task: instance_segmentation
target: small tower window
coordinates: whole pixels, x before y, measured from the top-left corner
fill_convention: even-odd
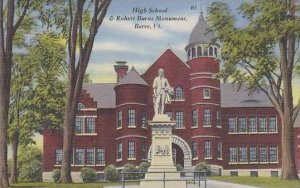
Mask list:
[[[214,48],[214,53],[215,57],[218,57],[218,49],[216,48]]]
[[[177,87],[175,90],[175,100],[183,100],[184,99],[183,90],[181,87]]]
[[[195,58],[196,54],[196,53],[195,49],[196,50],[193,46],[192,51],[192,58]]]
[[[208,48],[204,48],[204,56],[208,56]]]
[[[192,50],[188,49],[188,54],[186,55],[189,57],[187,57],[189,61],[191,58],[191,51]]]
[[[203,99],[210,99],[210,89],[204,89],[203,92]]]
[[[82,103],[78,103],[77,108],[77,110],[81,110],[85,108],[85,107]]]
[[[197,57],[201,57],[202,55],[202,49],[199,45],[199,47],[197,47]]]
[[[211,47],[209,47],[209,56],[212,57],[213,57],[213,48]]]

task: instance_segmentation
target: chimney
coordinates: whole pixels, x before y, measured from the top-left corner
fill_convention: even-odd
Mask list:
[[[117,61],[115,65],[114,64],[115,71],[117,74],[117,82],[118,82],[125,76],[126,76],[128,69],[128,65],[125,65],[128,63],[125,61]]]

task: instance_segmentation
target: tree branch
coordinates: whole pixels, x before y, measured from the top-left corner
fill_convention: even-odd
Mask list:
[[[25,5],[23,9],[23,11],[20,16],[16,23],[13,27],[13,33],[15,33],[18,28],[21,24],[25,16],[30,5],[30,0],[27,0]]]

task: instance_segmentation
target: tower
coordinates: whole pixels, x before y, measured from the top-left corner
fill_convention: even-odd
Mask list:
[[[215,36],[213,32],[209,31],[209,26],[205,20],[202,13],[201,14],[197,23],[191,33],[188,44],[185,48],[187,55],[187,63],[190,68],[190,79],[191,105],[192,127],[192,143],[191,147],[193,152],[193,164],[204,160],[211,164],[221,164],[222,152],[222,143],[220,138],[221,132],[221,126],[220,89],[220,79],[215,78],[215,74],[219,72],[220,68],[220,62],[218,58],[219,49],[219,45],[213,42]]]

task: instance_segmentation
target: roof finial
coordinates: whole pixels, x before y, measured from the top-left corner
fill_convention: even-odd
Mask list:
[[[203,9],[202,0],[200,0],[200,16],[203,17]]]
[[[168,49],[171,49],[171,46],[169,42],[168,45]]]

